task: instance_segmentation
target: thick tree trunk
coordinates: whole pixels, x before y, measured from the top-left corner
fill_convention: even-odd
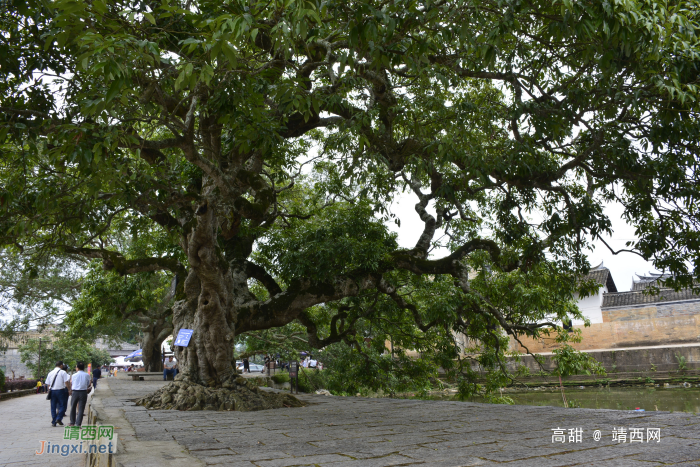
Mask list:
[[[162,355],[161,350],[162,340],[158,341],[154,335],[150,333],[144,333],[142,345],[142,360],[144,365],[145,371],[150,372],[162,371]]]
[[[226,261],[216,242],[218,224],[212,206],[203,205],[198,211],[197,225],[187,239],[188,258],[191,268],[184,285],[186,299],[176,302],[173,307],[173,335],[177,336],[180,329],[190,329],[194,331],[188,346],[174,348],[180,371],[175,381],[152,395],[140,400],[139,404],[152,408],[173,408],[183,410],[239,410],[243,411],[298,406],[304,405],[294,397],[262,391],[236,374],[234,364],[234,343],[236,319],[236,307],[254,298],[247,289],[247,276],[240,269]]]
[[[195,330],[188,347],[175,350],[184,378],[192,382],[210,387],[222,387],[236,376],[233,364],[233,352],[236,316],[234,306],[233,296],[236,292],[231,270],[216,243],[216,234],[218,227],[213,208],[204,205],[199,211],[205,211],[198,216],[197,225],[188,239],[188,260],[192,268],[185,282],[186,301],[177,303],[173,310],[174,333],[178,332],[181,327]]]
[[[146,315],[142,315],[138,317],[141,322],[141,332],[143,337],[141,342],[142,354],[142,360],[146,371],[153,372],[158,371],[162,371],[162,356],[161,349],[163,341],[173,332],[173,325],[163,316],[156,318]]]

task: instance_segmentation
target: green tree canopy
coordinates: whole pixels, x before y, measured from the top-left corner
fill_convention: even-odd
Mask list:
[[[101,264],[93,263],[83,279],[80,297],[75,301],[64,322],[69,336],[95,340],[99,336],[114,344],[138,340],[142,350],[142,358],[147,371],[162,371],[161,352],[162,343],[172,332],[172,299],[168,299],[171,285],[166,275],[159,272],[145,272],[122,277],[111,271],[103,271]]]
[[[77,262],[70,258],[56,256],[36,255],[27,250],[20,252],[13,248],[0,249],[0,315],[10,319],[1,324],[4,332],[8,338],[15,332],[28,329],[30,325],[43,326],[62,321],[80,291],[80,280],[82,269],[86,262],[80,258]]]
[[[178,287],[177,273],[164,270],[143,271],[123,276],[113,270],[104,268],[102,260],[92,259],[82,279],[80,295],[74,302],[64,321],[70,335],[93,339],[102,336],[115,343],[131,340],[137,335],[142,349],[143,361],[147,371],[160,371],[162,366],[161,350],[163,342],[173,331],[171,308],[178,290],[182,293],[182,286]],[[118,248],[126,260],[151,255],[161,255],[170,253],[172,249],[166,233],[158,229],[152,231],[145,226],[140,230],[136,230],[140,220],[126,215],[112,221],[110,232],[103,235],[103,241]],[[131,230],[132,235],[128,236],[123,234]]]
[[[62,335],[49,344],[45,341],[40,345],[39,339],[31,339],[19,348],[21,360],[32,372],[35,378],[44,378],[56,365],[57,361],[63,361],[72,371],[78,362],[83,362],[87,371],[87,364],[99,366],[111,363],[113,360],[107,351],[95,348],[92,341]]]
[[[358,331],[373,323],[417,346],[424,336],[438,336],[432,351],[451,362],[457,354],[452,332],[463,332],[488,348],[481,361],[488,368],[500,369],[507,336],[535,336],[578,312],[572,302],[578,278],[588,267],[583,251],[590,241],[611,232],[603,206],[612,201],[623,204],[625,220],[636,226],[638,238],[627,247],[674,276],[673,285],[689,285],[700,264],[698,221],[698,64],[698,2],[516,1],[311,1],[54,1],[11,2],[1,14],[0,75],[2,158],[0,162],[0,243],[17,248],[31,247],[46,255],[70,255],[102,260],[103,268],[125,275],[164,270],[179,277],[182,288],[173,309],[173,330],[194,329],[191,346],[177,351],[181,372],[176,383],[234,390],[233,343],[237,334],[302,323],[312,346],[344,341],[360,349]],[[132,233],[160,230],[169,247],[154,255],[128,255],[102,238],[117,218],[128,216]],[[389,202],[406,190],[414,196],[422,233],[415,245],[399,245],[387,229]],[[156,406],[193,408],[184,393],[164,391],[145,402]],[[226,396],[198,398],[193,407],[225,406]],[[253,282],[265,288],[263,295],[250,290]],[[440,245],[449,253],[430,255]]]

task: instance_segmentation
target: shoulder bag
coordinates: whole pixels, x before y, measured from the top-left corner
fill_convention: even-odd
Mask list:
[[[58,370],[55,375],[52,381],[48,391],[47,393],[46,400],[50,400],[51,398],[51,393],[53,384],[59,372],[63,370]]]

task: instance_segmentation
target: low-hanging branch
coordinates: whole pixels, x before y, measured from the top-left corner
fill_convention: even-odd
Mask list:
[[[102,248],[97,249],[93,248],[63,246],[62,249],[65,253],[92,259],[102,259],[104,270],[113,270],[122,275],[143,272],[152,272],[162,270],[167,270],[177,274],[186,275],[186,271],[182,264],[175,258],[147,258],[127,259],[120,253]]]

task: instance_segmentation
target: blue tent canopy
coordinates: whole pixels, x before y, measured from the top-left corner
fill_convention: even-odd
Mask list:
[[[125,360],[133,359],[142,357],[142,349],[139,349],[124,357]]]

